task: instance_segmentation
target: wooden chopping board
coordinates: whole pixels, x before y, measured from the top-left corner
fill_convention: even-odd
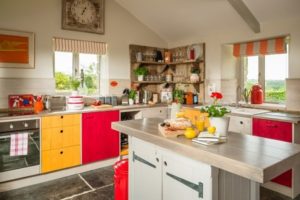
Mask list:
[[[176,137],[180,135],[184,135],[185,130],[171,130],[167,127],[162,127],[159,123],[158,125],[158,129],[161,134],[165,137]]]
[[[98,106],[92,105],[91,106],[92,108],[97,109],[108,108],[112,108],[112,105],[107,104],[103,104]]]

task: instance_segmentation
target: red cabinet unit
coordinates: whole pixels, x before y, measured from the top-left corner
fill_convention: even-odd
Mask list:
[[[291,138],[293,137],[292,130],[292,124],[287,122],[276,121],[264,119],[253,118],[253,135],[266,138],[278,140],[292,143],[293,139]],[[292,169],[291,169],[273,179],[272,180],[272,181],[277,183],[288,187],[292,187]]]
[[[86,113],[82,114],[82,163],[85,164],[106,159],[115,157],[119,156],[120,147],[119,146],[119,132],[111,129],[111,122],[119,121],[119,111],[105,111],[107,112],[102,112]]]

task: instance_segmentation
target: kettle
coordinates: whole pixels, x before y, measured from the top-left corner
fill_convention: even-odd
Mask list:
[[[255,84],[252,86],[251,93],[251,104],[262,104],[263,102],[263,91],[261,85],[257,84]]]

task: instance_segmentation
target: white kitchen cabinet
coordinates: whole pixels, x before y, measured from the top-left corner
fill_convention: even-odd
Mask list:
[[[201,199],[210,200],[218,198],[213,196],[213,194],[217,194],[217,191],[212,191],[218,187],[213,187],[213,185],[217,185],[217,172],[209,165],[189,159],[144,141],[131,137],[130,138],[130,149],[129,160],[130,158],[129,168],[130,174],[129,181],[130,195],[129,193],[130,200],[141,200],[139,199],[148,200],[180,200],[184,199],[195,200],[203,200]]]
[[[160,153],[155,146],[147,143],[146,144],[140,140],[136,139],[131,139],[131,136],[129,139],[129,160],[130,158],[129,167],[129,186],[130,190],[129,194],[130,200],[160,200],[162,191],[161,172],[161,157]]]
[[[150,108],[144,109],[142,110],[142,114],[143,118],[158,118],[167,119],[168,117],[168,108],[166,107],[152,107],[154,108]]]
[[[237,116],[231,115],[230,118],[229,126],[228,131],[231,132],[239,133],[248,134],[252,135],[252,119],[251,117],[247,117]]]

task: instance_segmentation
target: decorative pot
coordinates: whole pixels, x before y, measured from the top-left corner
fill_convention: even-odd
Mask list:
[[[130,97],[129,101],[129,105],[133,105],[134,103],[134,99],[131,99]]]
[[[211,117],[209,118],[210,122],[210,126],[215,126],[216,128],[216,133],[220,134],[220,136],[224,136],[226,137],[227,135],[229,123],[229,117],[223,116],[225,117]]]
[[[181,103],[175,103],[175,102],[171,104],[171,119],[175,119],[176,118],[176,114],[180,111],[181,107]]]
[[[144,75],[138,75],[138,81],[143,81],[144,79]]]
[[[200,79],[198,74],[194,73],[192,73],[190,77],[190,79],[191,83],[195,83],[199,82],[199,78]]]

